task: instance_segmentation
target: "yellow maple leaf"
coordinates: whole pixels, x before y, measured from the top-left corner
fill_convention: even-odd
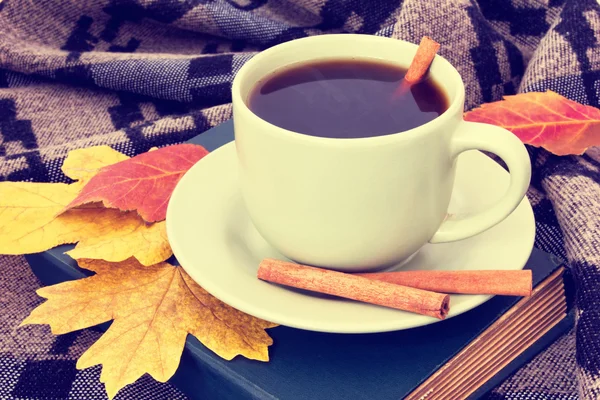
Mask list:
[[[152,265],[165,260],[173,254],[169,245],[166,230],[166,221],[148,224],[135,212],[122,212],[115,209],[96,208],[84,210],[71,210],[59,216],[56,220],[74,219],[68,226],[79,228],[80,235],[77,244],[74,249],[65,253],[75,259],[87,258],[92,259],[100,259],[113,262],[123,261],[133,256],[143,265]],[[77,215],[78,211],[83,215]]]
[[[95,146],[91,147],[70,151],[63,163],[61,169],[65,175],[74,180],[87,181],[97,173],[100,168],[128,159],[129,157],[115,150],[108,146]]]
[[[63,221],[55,218],[56,214],[78,194],[80,186],[61,184],[18,182],[0,182],[0,254],[24,254],[42,251],[63,243],[70,243],[77,241],[71,236],[74,232],[67,232],[63,235],[55,235],[63,230]]]
[[[74,249],[67,253],[74,258],[87,258],[102,259],[115,262],[125,260],[133,256],[145,265],[152,265],[165,260],[172,255],[166,233],[166,225],[164,221],[152,224],[148,224],[134,212],[122,212],[116,209],[106,209],[97,204],[92,204],[73,209],[57,216],[78,194],[86,180],[90,179],[101,167],[129,158],[107,146],[99,146],[70,152],[63,165],[64,172],[70,177],[81,181],[70,185],[58,183],[0,182],[0,254],[14,255],[41,252],[62,244],[78,243]]]
[[[276,325],[245,314],[223,303],[210,295],[194,282],[181,268],[164,263],[146,267],[130,259],[120,263],[110,263],[98,260],[80,260],[78,265],[97,273],[91,277],[38,289],[37,293],[48,300],[31,312],[22,324],[49,324],[54,334],[62,334],[114,320],[107,332],[81,356],[77,363],[77,368],[81,369],[99,364],[103,366],[100,380],[105,383],[108,395],[112,398],[124,386],[134,382],[147,372],[159,382],[166,382],[176,371],[188,333],[193,335],[208,348],[228,361],[237,355],[268,362],[268,346],[272,345],[272,340],[265,330]]]

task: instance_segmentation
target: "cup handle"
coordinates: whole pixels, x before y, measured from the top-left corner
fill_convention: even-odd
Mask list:
[[[448,219],[444,221],[438,230],[430,240],[430,243],[439,243],[456,241],[476,235],[492,227],[502,221],[516,209],[525,195],[531,179],[531,165],[527,150],[520,140],[509,131],[503,128],[487,124],[463,121],[461,126],[459,126],[451,142],[453,159],[466,150],[484,150],[498,155],[508,167],[510,174],[510,184],[504,196],[497,204],[486,210],[471,216],[459,219]]]

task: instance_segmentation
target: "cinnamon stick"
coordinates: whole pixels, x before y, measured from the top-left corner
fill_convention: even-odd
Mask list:
[[[436,54],[440,47],[440,44],[436,42],[432,39],[426,36],[424,36],[421,41],[414,57],[404,78],[404,80],[410,84],[414,84],[420,81],[426,74]]]
[[[260,264],[257,274],[258,278],[267,281],[293,287],[379,305],[444,319],[449,311],[449,295],[402,286],[377,280],[368,279],[360,276],[292,263],[273,259],[265,259]]]
[[[356,274],[356,275],[370,279],[427,290],[446,293],[503,295],[520,296],[530,296],[532,289],[532,270],[524,270],[508,271],[504,270],[458,271],[421,271],[406,271]]]
[[[393,97],[397,97],[409,90],[411,85],[415,84],[421,81],[427,72],[436,54],[440,47],[440,44],[436,42],[432,39],[426,36],[424,36],[421,40],[420,44],[404,78],[394,93]]]

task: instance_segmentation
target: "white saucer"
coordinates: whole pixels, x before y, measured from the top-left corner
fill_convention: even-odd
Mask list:
[[[265,257],[285,259],[269,246],[254,228],[246,212],[237,184],[237,163],[235,145],[232,141],[211,153],[191,168],[180,181],[173,193],[167,210],[167,232],[170,243],[176,257],[188,274],[207,291],[224,302],[251,315],[282,325],[316,331],[344,333],[382,332],[417,327],[439,321],[434,318],[362,303],[294,290],[258,280],[256,274],[259,263]],[[475,237],[458,242],[425,246],[402,268],[448,270],[473,269],[494,269],[517,270],[523,268],[532,250],[535,233],[535,221],[530,203],[525,198],[516,211],[499,225]],[[503,195],[509,180],[508,173],[488,157],[477,151],[471,151],[460,155],[455,187],[449,212],[458,215],[475,212],[492,204]],[[492,296],[482,295],[452,295],[450,317],[463,313],[483,303]]]

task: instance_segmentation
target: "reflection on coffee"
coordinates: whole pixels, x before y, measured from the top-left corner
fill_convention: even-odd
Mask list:
[[[250,93],[247,106],[259,117],[281,128],[308,135],[333,138],[358,138],[380,136],[406,131],[429,122],[444,112],[448,107],[448,99],[437,83],[428,77],[399,94],[397,90],[406,72],[406,68],[389,63],[373,60],[338,59],[297,64],[277,71],[257,84]]]

